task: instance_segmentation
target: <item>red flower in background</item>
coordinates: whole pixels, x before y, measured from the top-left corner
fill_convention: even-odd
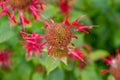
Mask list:
[[[11,63],[12,63],[10,59],[11,53],[7,51],[3,50],[0,50],[0,67],[10,67]]]
[[[3,8],[1,14],[0,12],[1,16],[3,14],[7,14],[10,20],[10,22],[12,22],[16,23],[15,15],[15,11],[16,13],[18,10],[19,14],[20,22],[22,24],[29,24],[30,23],[28,19],[25,18],[23,13],[25,12],[29,12],[33,15],[35,20],[38,18],[38,14],[40,13],[40,10],[43,10],[43,5],[44,3],[38,0],[0,0],[0,6]],[[9,12],[9,10],[12,10],[12,13]]]
[[[26,54],[27,59],[28,58],[32,56],[34,52],[34,55],[39,55],[40,52],[41,54],[41,50],[42,46],[46,44],[46,42],[42,42],[41,44],[40,39],[44,38],[42,35],[34,33],[30,34],[26,34],[25,32],[21,32],[21,35],[24,40],[26,40],[24,43],[23,41],[21,42],[24,46],[24,48],[25,48],[27,53]]]
[[[111,56],[109,56],[109,59],[107,59],[103,58],[103,60],[107,63],[105,64],[110,65],[110,69],[108,70],[103,70],[99,73],[104,74],[108,72],[116,79],[114,80],[119,80],[120,78],[120,57],[119,52],[120,51],[116,50],[116,57],[114,58]]]
[[[45,38],[49,46],[48,53],[49,54],[56,58],[56,57],[62,59],[62,58],[68,56],[66,55],[71,54],[78,59],[84,62],[84,61],[81,57],[82,52],[81,52],[77,49],[74,47],[75,48],[70,48],[70,44],[72,44],[72,46],[75,44],[71,43],[71,39],[74,38],[78,39],[77,38],[77,36],[72,35],[73,32],[80,31],[85,32],[87,35],[88,33],[86,29],[90,29],[93,27],[91,26],[84,26],[77,22],[81,19],[81,16],[73,21],[72,23],[69,23],[68,19],[70,15],[67,16],[66,16],[64,20],[63,21],[63,22],[56,23],[51,19],[52,24],[48,24],[50,25],[46,24],[49,26],[46,26],[46,29]],[[70,29],[74,26],[75,26],[77,27],[73,30]]]
[[[69,4],[70,1],[73,1],[71,0],[59,0],[59,4],[60,10],[62,14],[68,13],[71,8],[71,6]]]

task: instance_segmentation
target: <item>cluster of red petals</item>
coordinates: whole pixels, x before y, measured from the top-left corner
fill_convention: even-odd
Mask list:
[[[21,25],[22,24],[28,24],[31,22],[29,20],[24,17],[23,13],[25,12],[29,12],[33,15],[35,20],[39,17],[38,15],[40,12],[40,10],[43,10],[43,5],[44,3],[38,0],[32,0],[31,4],[28,6],[26,10],[25,10],[22,8],[19,9],[20,8],[15,8],[13,7],[9,4],[8,3],[9,0],[4,0],[0,2],[0,6],[2,7],[2,11],[0,13],[1,15],[6,14],[7,14],[10,20],[10,22],[18,23],[17,22],[15,18],[15,13],[18,9],[19,15]],[[12,13],[9,12],[9,9],[12,9]]]
[[[59,0],[59,4],[60,10],[62,14],[68,13],[71,8],[70,4],[69,6],[69,1],[73,1],[71,0]]]
[[[68,18],[71,16],[70,15],[66,16],[62,23],[68,25],[69,28],[72,28],[70,27],[76,26],[78,28],[74,29],[74,33],[76,31],[80,31],[85,33],[88,34],[89,32],[85,29],[92,29],[92,26],[84,26],[78,22],[83,16],[81,16],[76,19],[71,23],[69,23]],[[76,38],[76,37],[75,36],[75,38]]]
[[[10,57],[11,55],[11,53],[7,51],[3,50],[1,50],[0,53],[0,66],[2,66],[9,67],[11,63]]]
[[[108,65],[111,65],[113,60],[114,60],[112,56],[110,54],[108,59],[104,58],[103,57],[103,61]],[[120,57],[118,49],[116,49],[116,55],[115,59],[118,60],[120,60]],[[108,70],[101,70],[102,71],[99,73],[104,74],[110,71]]]
[[[68,50],[71,54],[71,56],[75,57],[76,59],[80,60],[85,63],[86,63],[82,57],[83,56],[83,52],[80,52],[77,48],[73,50],[72,51],[69,47]]]
[[[73,32],[80,31],[85,33],[88,34],[88,31],[85,29],[90,29],[93,27],[91,26],[84,26],[78,22],[82,17],[83,16],[81,16],[73,21],[71,24],[68,20],[68,19],[70,16],[71,15],[67,15],[64,19],[62,23],[63,24],[67,25],[68,28],[70,28],[74,26],[78,27],[74,29]],[[75,50],[68,48],[70,47],[66,47],[68,51],[69,52],[75,57],[80,60],[84,62],[85,61],[81,58],[82,52],[81,52],[77,49],[73,49]],[[52,46],[50,46],[48,52],[49,55],[52,50]],[[77,40],[77,36],[72,36],[72,38],[76,38]],[[49,25],[47,24],[46,23],[47,27],[51,27],[49,23]],[[51,22],[54,23],[54,22],[51,18]],[[74,44],[73,43],[73,45],[74,45]]]
[[[112,63],[113,58],[110,54],[109,57],[109,59],[103,58],[104,62],[108,65],[111,65]],[[120,60],[120,57],[118,49],[116,49],[116,58],[114,59]]]
[[[42,52],[41,51],[42,46],[46,44],[46,42],[40,42],[40,38],[41,39],[45,37],[39,34],[34,33],[30,34],[26,34],[25,32],[21,32],[21,34],[22,38],[26,41],[23,42],[22,40],[21,43],[25,46],[23,46],[26,50],[27,54],[26,52],[26,57],[28,58],[32,56],[34,51],[35,56],[36,55],[37,55]]]

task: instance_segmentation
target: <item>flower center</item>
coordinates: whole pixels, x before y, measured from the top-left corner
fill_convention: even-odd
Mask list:
[[[9,0],[9,3],[12,7],[17,8],[25,8],[31,4],[32,0]]]
[[[46,32],[45,37],[47,41],[50,46],[53,46],[58,48],[65,47],[70,43],[71,39],[72,33],[68,27],[64,24],[60,23],[55,23],[53,24],[52,24],[50,28],[48,28]]]

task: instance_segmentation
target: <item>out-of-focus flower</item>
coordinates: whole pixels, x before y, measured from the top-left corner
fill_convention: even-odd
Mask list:
[[[111,56],[110,55],[109,59],[107,59],[103,58],[103,60],[107,63],[105,64],[110,65],[110,69],[108,70],[103,70],[99,73],[104,74],[108,72],[116,79],[114,80],[119,80],[120,78],[120,56],[118,50],[116,50],[116,57],[114,58]]]
[[[6,68],[10,67],[10,66],[12,62],[10,59],[11,53],[8,51],[4,50],[0,50],[0,67],[6,67]]]
[[[59,7],[62,14],[68,13],[71,8],[73,8],[68,4],[73,0],[59,0]]]
[[[45,68],[41,65],[36,65],[34,69],[36,72],[43,73],[45,72]]]
[[[46,29],[45,38],[49,46],[48,50],[48,54],[49,54],[55,58],[60,58],[62,61],[62,58],[66,57],[67,55],[71,54],[78,59],[84,62],[84,61],[81,57],[81,56],[83,53],[78,50],[78,49],[74,47],[75,48],[71,47],[73,48],[70,47],[71,45],[72,44],[73,47],[75,45],[72,43],[71,43],[71,39],[73,38],[77,39],[77,36],[72,35],[73,32],[80,31],[85,32],[87,35],[88,33],[86,29],[90,29],[93,27],[91,26],[83,26],[82,24],[78,23],[79,19],[81,19],[81,16],[73,21],[72,23],[69,23],[68,19],[70,15],[69,15],[67,16],[66,16],[64,20],[63,21],[63,22],[56,23],[51,19],[52,24],[49,24]],[[76,26],[76,28],[72,30],[71,31],[71,27],[74,27],[72,26]]]
[[[33,15],[35,20],[38,18],[38,14],[40,13],[40,10],[43,10],[43,5],[44,3],[42,1],[38,0],[0,0],[0,5],[3,9],[2,8],[2,12],[0,12],[0,14],[7,14],[10,20],[10,22],[12,22],[16,23],[15,15],[15,11],[16,13],[18,10],[19,14],[20,22],[22,24],[28,24],[31,22],[29,20],[25,18],[23,13],[26,12],[28,12],[29,14],[29,12]],[[11,14],[10,12],[9,9],[10,10],[12,10]]]
[[[83,49],[88,53],[90,53],[92,51],[92,47],[88,44],[83,44],[79,47]]]
[[[21,32],[21,34],[22,38],[26,41],[23,42],[23,41],[20,42],[24,45],[24,49],[25,47],[27,54],[26,52],[26,57],[29,58],[33,55],[34,52],[34,55],[38,56],[39,54],[40,52],[41,54],[41,50],[42,46],[46,44],[46,42],[42,42],[39,40],[45,37],[39,34],[34,33],[30,34],[26,34],[25,32]]]

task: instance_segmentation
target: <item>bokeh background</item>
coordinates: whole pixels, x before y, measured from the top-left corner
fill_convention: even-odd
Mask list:
[[[87,54],[87,58],[85,58],[87,64],[82,63],[78,60],[68,60],[68,65],[66,65],[61,62],[54,61],[54,60],[50,58],[49,59],[47,54],[45,51],[42,53],[42,57],[34,57],[30,60],[25,58],[25,51],[22,47],[22,44],[20,44],[20,41],[23,40],[20,35],[21,28],[19,23],[13,27],[9,26],[9,21],[7,16],[0,17],[0,49],[6,49],[12,52],[12,56],[10,58],[12,62],[12,63],[9,68],[1,67],[0,70],[0,80],[113,80],[113,78],[109,73],[101,76],[100,71],[103,69],[109,69],[109,66],[105,66],[107,65],[101,60],[102,57],[106,57],[110,54],[114,56],[115,56],[115,50],[118,49],[120,50],[120,0],[74,0],[69,4],[73,7],[70,11],[71,17],[70,15],[69,21],[71,22],[76,18],[82,15],[84,15],[84,16],[79,22],[83,23],[85,25],[92,25],[94,29],[90,29],[88,35],[78,32],[74,34],[78,35],[78,39],[73,41],[75,44],[79,49]],[[60,13],[57,0],[44,0],[47,4],[48,5],[44,6],[45,10],[40,17],[49,22],[49,18],[52,17],[55,21],[56,22],[62,21],[63,20],[65,16]],[[40,21],[36,21],[32,20],[31,24],[26,26],[26,29],[28,33],[34,32],[39,33],[44,35],[45,31],[42,27],[44,25]],[[30,14],[26,14],[27,17]],[[18,18],[18,15],[16,15],[16,18]]]

